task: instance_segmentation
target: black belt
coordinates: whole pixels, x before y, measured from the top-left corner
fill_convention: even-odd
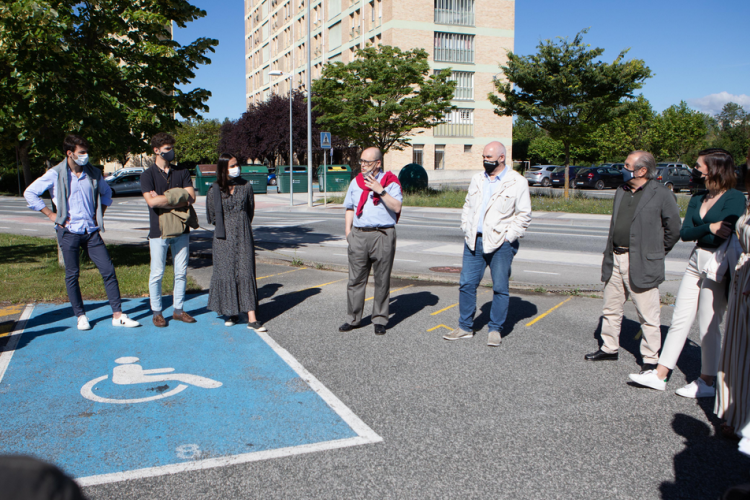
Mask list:
[[[627,247],[622,247],[614,246],[613,249],[614,254],[621,255],[629,252],[629,248]]]
[[[392,225],[390,226],[369,227],[355,227],[355,229],[366,232],[370,232],[377,231],[385,229],[390,229],[396,227]]]

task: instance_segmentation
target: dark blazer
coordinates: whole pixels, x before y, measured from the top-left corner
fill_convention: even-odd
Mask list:
[[[644,192],[635,211],[630,231],[629,258],[629,281],[631,285],[644,289],[656,287],[665,280],[665,256],[680,239],[681,220],[675,196],[668,188],[653,180],[644,185]],[[627,194],[622,188],[618,188],[615,195],[609,235],[602,265],[602,282],[608,281],[612,274],[614,262],[613,253],[613,238],[615,223],[622,198]]]

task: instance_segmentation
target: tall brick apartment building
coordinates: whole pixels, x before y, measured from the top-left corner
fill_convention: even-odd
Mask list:
[[[402,151],[391,151],[385,159],[386,169],[396,170],[411,162],[420,163],[436,180],[458,178],[467,173],[454,170],[478,169],[482,147],[491,140],[499,140],[506,145],[510,157],[512,118],[496,116],[486,94],[493,91],[493,78],[499,77],[499,64],[505,63],[507,50],[514,50],[515,0],[245,0],[247,104],[260,102],[273,93],[287,94],[290,80],[271,76],[270,71],[294,72],[293,87],[305,91],[307,60],[307,1],[311,1],[312,53],[312,79],[318,78],[324,65],[332,61],[350,62],[359,47],[382,44],[397,46],[404,50],[423,47],[430,55],[429,63],[433,70],[452,68],[457,85],[453,103],[457,109],[448,116],[445,123],[412,137],[412,147]]]

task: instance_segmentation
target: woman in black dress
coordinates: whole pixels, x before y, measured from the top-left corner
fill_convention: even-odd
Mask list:
[[[254,193],[251,184],[240,177],[240,168],[236,158],[227,154],[222,154],[217,165],[217,181],[211,186],[206,199],[207,220],[215,226],[213,242],[213,271],[209,293],[208,309],[226,317],[225,326],[234,326],[238,321],[240,312],[248,312],[248,328],[263,332],[267,331],[257,319],[258,298],[255,271],[255,252],[251,224],[254,213]]]

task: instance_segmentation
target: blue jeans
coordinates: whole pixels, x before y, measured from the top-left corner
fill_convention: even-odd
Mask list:
[[[149,288],[151,308],[154,313],[162,312],[162,280],[166,263],[167,251],[170,246],[172,251],[174,268],[174,295],[173,310],[182,311],[186,287],[189,252],[189,232],[178,237],[166,239],[158,238],[150,238],[149,242],[151,258]]]
[[[504,242],[499,249],[489,254],[483,254],[482,236],[478,236],[476,241],[475,250],[471,251],[467,245],[465,245],[459,289],[459,327],[465,331],[473,332],[473,323],[476,310],[476,291],[484,274],[487,265],[489,265],[493,284],[493,297],[488,327],[490,331],[502,332],[502,328],[507,316],[509,301],[509,281],[512,261],[519,248],[518,239],[512,243]]]

